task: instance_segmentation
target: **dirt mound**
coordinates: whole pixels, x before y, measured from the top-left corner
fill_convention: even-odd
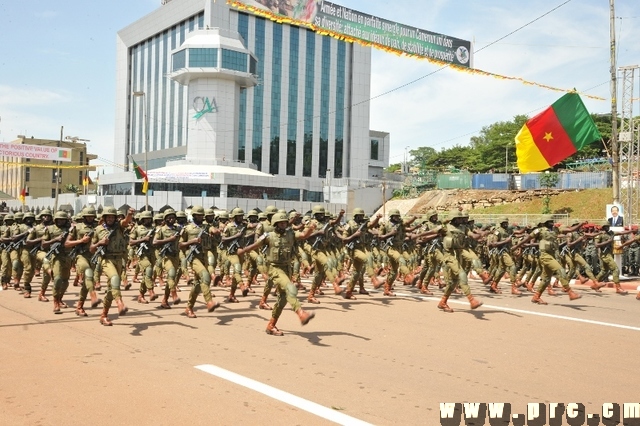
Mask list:
[[[429,209],[435,209],[441,211],[457,208],[462,208],[466,210],[488,207],[496,205],[522,202],[543,195],[538,191],[487,190],[478,190],[454,189],[452,190],[435,190],[424,192],[409,212],[413,214],[423,214]]]

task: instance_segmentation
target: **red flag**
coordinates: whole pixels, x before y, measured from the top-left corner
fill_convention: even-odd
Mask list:
[[[19,198],[22,204],[24,205],[26,200],[26,196],[27,192],[26,193],[26,188],[23,188],[20,193]]]

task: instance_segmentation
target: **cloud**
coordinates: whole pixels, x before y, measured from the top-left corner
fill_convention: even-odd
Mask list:
[[[25,106],[42,106],[67,102],[70,100],[70,96],[66,93],[51,91],[53,90],[32,87],[22,88],[4,85],[0,85],[0,106],[12,106],[16,107]]]

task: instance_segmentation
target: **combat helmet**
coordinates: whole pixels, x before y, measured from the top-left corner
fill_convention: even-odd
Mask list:
[[[103,217],[108,215],[117,216],[118,214],[117,210],[112,206],[107,206],[109,207],[105,207],[102,213],[102,215]]]
[[[277,213],[275,214],[274,214],[271,220],[271,224],[275,227],[277,223],[282,222],[288,222],[289,219],[288,218],[286,213]]]
[[[390,210],[388,215],[389,217],[396,216],[401,216],[400,210],[395,208]]]
[[[59,210],[54,215],[53,219],[56,220],[61,219],[68,220],[69,218],[69,217],[65,211]]]
[[[363,209],[358,207],[356,208],[354,208],[352,215],[353,216],[360,215],[364,215],[365,213]]]
[[[176,216],[176,211],[170,208],[166,210],[165,210],[163,215],[163,219],[167,219],[167,217],[172,215],[175,216]]]

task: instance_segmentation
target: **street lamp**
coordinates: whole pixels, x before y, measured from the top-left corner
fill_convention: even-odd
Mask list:
[[[508,150],[509,144],[508,142],[505,146],[505,174],[508,174]]]
[[[141,97],[143,102],[143,109],[145,132],[144,155],[144,165],[145,173],[148,173],[148,161],[149,129],[147,113],[146,98],[146,93],[143,91],[134,91],[133,94],[134,97]],[[148,190],[145,194],[145,211],[147,211],[149,206],[148,201]]]
[[[404,172],[406,173],[410,172],[409,171],[407,160],[408,155],[407,152],[410,147],[408,146],[406,147],[405,148],[404,165]]]

